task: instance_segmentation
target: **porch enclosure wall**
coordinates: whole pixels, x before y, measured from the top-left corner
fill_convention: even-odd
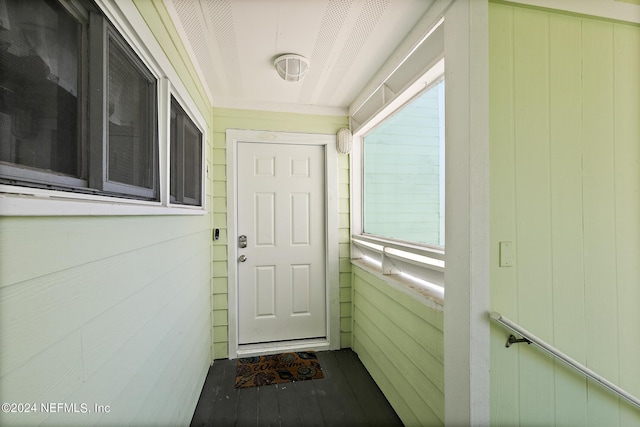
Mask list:
[[[57,425],[189,425],[211,360],[210,309],[211,253],[210,214],[173,216],[72,216],[4,217],[0,219],[0,396],[3,402],[32,402],[38,405],[38,413],[0,413],[0,425],[38,425],[42,423]],[[132,3],[118,0],[118,6],[140,11],[149,26],[136,31],[150,30],[160,43],[200,112],[207,120],[207,132],[211,135],[210,104],[203,89],[161,2],[136,1]],[[91,413],[43,412],[39,405],[58,402],[81,410],[83,402]],[[207,185],[206,204],[212,206],[211,186]],[[95,412],[94,404],[110,407],[108,412]],[[211,140],[205,148],[211,170]]]
[[[226,129],[235,129],[311,133],[335,135],[340,128],[349,126],[347,116],[330,116],[233,109],[213,108],[213,164],[211,169],[213,194],[212,207],[212,227],[221,229],[220,239],[213,244],[212,281],[213,321],[213,355],[216,360],[229,357],[228,324],[229,311],[228,300],[229,286],[236,286],[228,281],[228,266],[227,245],[232,243],[227,240],[227,176],[226,153]],[[340,339],[341,347],[350,347],[351,286],[350,278],[349,239],[349,166],[348,155],[338,155],[338,172],[339,194],[329,196],[338,198],[339,220],[339,230],[328,230],[329,233],[338,233],[340,265]]]
[[[405,425],[444,425],[444,335],[443,328],[444,318],[442,309],[436,309],[392,286],[378,275],[368,272],[354,264],[352,268],[353,308],[353,349],[387,398]]]
[[[503,3],[491,3],[490,8],[491,279],[491,307],[566,354],[636,396],[640,396],[640,333],[640,219],[640,29],[638,25]],[[508,333],[498,325],[491,325],[491,424],[498,426],[523,425],[592,425],[630,426],[640,424],[640,410],[531,346],[521,345],[504,348]],[[499,267],[499,242],[513,242],[513,267]]]

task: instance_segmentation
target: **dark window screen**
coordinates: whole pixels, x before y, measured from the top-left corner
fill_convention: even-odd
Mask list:
[[[6,14],[0,15],[0,161],[9,164],[25,166],[27,175],[30,168],[76,177],[81,176],[79,131],[79,51],[81,34],[79,22],[56,2],[6,0]]]
[[[171,107],[170,154],[171,158],[170,165],[170,193],[172,203],[176,203],[201,206],[202,172],[202,134],[180,106],[175,99],[172,99]]]
[[[155,172],[153,164],[154,158],[153,118],[155,93],[154,86],[132,61],[130,55],[117,43],[111,40],[109,44],[108,101],[109,136],[108,141],[108,180],[145,188],[153,188]]]

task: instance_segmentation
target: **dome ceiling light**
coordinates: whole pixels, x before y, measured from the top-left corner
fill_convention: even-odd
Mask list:
[[[274,60],[274,65],[280,77],[286,81],[294,82],[302,79],[309,68],[309,62],[305,57],[295,54],[286,54],[278,57]]]

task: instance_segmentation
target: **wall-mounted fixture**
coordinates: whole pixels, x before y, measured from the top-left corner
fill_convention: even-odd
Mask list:
[[[343,128],[338,131],[337,136],[337,151],[342,154],[350,154],[352,147],[352,134],[349,128]]]
[[[285,54],[278,57],[274,60],[274,65],[280,77],[286,81],[300,81],[308,70],[310,65],[308,60],[303,56],[295,54]]]

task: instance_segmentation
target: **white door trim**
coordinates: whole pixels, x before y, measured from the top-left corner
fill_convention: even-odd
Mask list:
[[[340,344],[339,265],[338,222],[338,154],[336,150],[336,135],[331,135],[226,129],[227,203],[228,307],[228,330],[229,358],[233,359],[239,356],[249,356],[279,352],[312,349],[319,350],[338,349]],[[238,236],[237,223],[237,152],[238,142],[314,145],[325,146],[325,195],[327,243],[326,248],[326,282],[327,335],[326,339],[321,339],[246,345],[238,345],[238,325],[237,240]]]

